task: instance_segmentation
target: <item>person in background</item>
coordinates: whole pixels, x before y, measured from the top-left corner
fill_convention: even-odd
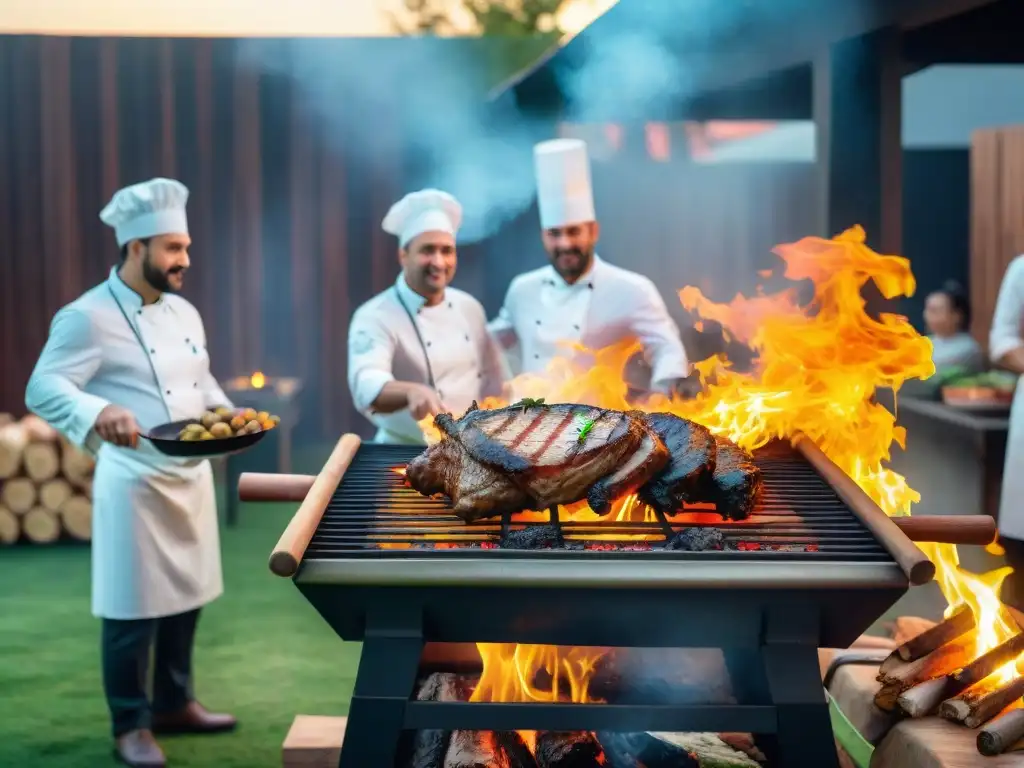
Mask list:
[[[964,374],[981,373],[985,368],[985,360],[982,348],[968,332],[971,319],[970,302],[964,290],[956,281],[949,281],[940,289],[929,294],[925,301],[924,319],[933,348],[933,362],[939,375],[951,369],[962,369]]]
[[[163,766],[166,760],[153,732],[212,732],[232,729],[236,723],[231,715],[210,713],[196,701],[192,686],[193,641],[200,609],[223,593],[216,500],[210,462],[164,457],[139,435],[160,424],[199,416],[204,410],[232,405],[210,373],[204,325],[195,307],[178,295],[190,263],[186,187],[175,180],[157,178],[118,191],[99,217],[114,230],[122,258],[104,281],[55,313],[45,346],[27,384],[26,406],[77,445],[97,456],[93,487],[92,572],[92,611],[102,622],[103,683],[112,720],[116,756],[129,766]],[[153,654],[152,704],[147,695],[151,650]]]
[[[394,285],[357,308],[350,322],[348,340],[348,384],[356,408],[378,428],[375,443],[425,444],[425,439],[418,420],[446,411],[460,417],[475,399],[501,394],[505,373],[500,350],[487,332],[485,309],[471,295],[449,286],[457,266],[456,234],[462,219],[462,207],[454,197],[440,190],[426,189],[407,195],[390,208],[381,225],[385,231],[398,237],[398,260],[402,269]]]
[[[1006,448],[998,518],[1000,542],[1005,548],[1007,561],[1015,570],[1004,582],[1001,599],[1019,609],[1024,609],[1024,511],[1024,474],[1021,470],[1024,464],[1024,390],[1018,383],[1012,402]],[[989,356],[993,364],[1019,377],[1024,371],[1024,255],[1019,255],[1009,264],[1001,283],[990,329],[989,344]]]
[[[523,373],[543,373],[552,359],[570,354],[563,344],[576,342],[593,351],[633,337],[641,342],[651,368],[649,389],[666,393],[693,394],[699,384],[691,372],[678,327],[672,319],[659,292],[650,279],[604,261],[595,252],[600,230],[595,214],[587,149],[583,140],[559,139],[538,143],[534,153],[542,242],[551,264],[513,278],[500,311],[488,328],[506,351],[518,351]]]

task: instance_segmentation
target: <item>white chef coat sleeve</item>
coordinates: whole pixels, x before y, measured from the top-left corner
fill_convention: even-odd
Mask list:
[[[642,342],[652,367],[651,384],[653,389],[665,392],[671,382],[689,376],[689,362],[682,342],[679,328],[668,312],[667,308],[658,290],[649,279],[643,278],[638,284],[638,302],[631,316],[631,331]]]
[[[218,407],[235,408],[233,403],[224,392],[209,367],[209,357],[207,354],[207,364],[199,382],[203,396],[204,408],[213,409]],[[200,330],[200,336],[204,348],[207,348],[205,330],[200,318],[199,322]]]
[[[996,362],[1006,354],[1024,345],[1021,326],[1024,313],[1024,256],[1018,256],[1008,266],[1000,287],[991,325],[989,341],[989,354],[992,361]]]
[[[350,323],[348,337],[348,383],[355,407],[360,413],[369,414],[372,410],[372,405],[385,385],[393,380],[393,362],[395,351],[395,340],[379,319],[360,309],[355,312]]]
[[[502,349],[508,350],[517,346],[518,340],[513,319],[519,284],[518,277],[511,282],[508,289],[502,306],[498,314],[488,325],[488,331]]]
[[[52,322],[47,341],[29,379],[24,400],[28,409],[51,425],[77,446],[85,449],[98,415],[110,402],[102,398],[82,390],[99,369],[101,361],[101,350],[94,337],[94,329],[88,315],[76,308],[66,307],[57,312]]]

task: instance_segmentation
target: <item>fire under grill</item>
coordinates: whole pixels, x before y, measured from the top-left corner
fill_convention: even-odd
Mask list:
[[[838,766],[818,662],[818,647],[846,648],[913,585],[930,581],[935,568],[910,539],[975,543],[994,534],[962,519],[890,519],[810,441],[768,445],[754,456],[765,477],[762,501],[747,520],[732,523],[699,516],[701,508],[662,518],[642,509],[615,511],[601,519],[556,509],[467,524],[456,518],[444,500],[425,498],[405,486],[401,468],[420,451],[411,447],[360,444],[358,436],[344,435],[318,476],[243,475],[238,485],[242,500],[302,500],[271,558],[271,571],[289,578],[342,639],[364,643],[340,763],[341,768],[409,768],[405,747],[428,732],[509,734],[582,732],[608,735],[654,732],[754,733],[771,766],[828,768]],[[618,665],[599,703],[572,703],[563,696],[477,701],[423,695],[431,678],[469,690],[486,670],[475,643],[557,646],[567,654],[594,647]],[[732,693],[726,699],[702,700],[678,670],[707,648],[718,654]],[[709,545],[708,529],[722,532]],[[659,685],[641,684],[645,673]]]

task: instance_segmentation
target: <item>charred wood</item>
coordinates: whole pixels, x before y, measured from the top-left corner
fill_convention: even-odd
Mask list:
[[[557,525],[535,525],[515,530],[511,530],[501,539],[500,547],[505,549],[524,550],[535,550],[540,549],[563,548],[565,542]]]
[[[714,766],[718,768],[758,768],[761,763],[746,750],[737,748],[721,736],[711,733],[684,733],[644,732],[632,733],[600,732],[597,737],[604,748],[608,768],[634,768],[638,765],[648,768],[698,768],[702,766]],[[763,762],[764,756],[753,744],[753,739],[747,736],[744,742]],[[740,734],[723,734],[738,740]]]
[[[898,697],[899,708],[910,717],[917,718],[926,716],[934,712],[945,699],[958,693],[956,689],[957,684],[949,677],[941,677],[918,684],[906,691]]]
[[[944,701],[940,706],[938,714],[945,719],[963,724],[970,728],[976,728],[996,716],[1014,702],[1024,696],[1024,677],[1018,677],[1009,683],[994,690],[973,688],[956,697]]]
[[[410,764],[411,768],[443,768],[451,740],[452,732],[441,730],[421,730],[416,732],[413,741],[413,752]],[[417,692],[416,699],[420,701],[435,701],[452,702],[466,699],[465,683],[458,675],[450,673],[435,673],[428,676]]]
[[[962,605],[947,619],[905,642],[896,649],[896,653],[903,661],[910,662],[923,657],[972,630],[976,625],[975,619],[972,609],[967,605]]]
[[[689,527],[679,532],[666,542],[665,549],[672,550],[692,551],[729,550],[734,549],[725,538],[723,533],[719,528]]]
[[[603,753],[602,747],[594,733],[585,731],[571,732],[544,731],[538,734],[535,753],[539,768],[592,768],[598,765]]]
[[[994,756],[1023,748],[1022,739],[1024,739],[1024,709],[1018,708],[989,721],[979,733],[977,739],[977,749],[983,756]]]
[[[449,748],[443,763],[443,768],[511,768],[507,755],[500,748],[492,733],[485,731],[453,731],[451,737]]]
[[[954,673],[952,677],[958,684],[963,686],[957,693],[978,683],[1003,666],[1013,660],[1024,652],[1024,631],[1012,637],[976,659],[962,669]]]

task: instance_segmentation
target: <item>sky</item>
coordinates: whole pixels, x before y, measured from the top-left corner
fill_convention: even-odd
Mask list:
[[[171,36],[184,35],[207,36],[303,36],[367,36],[392,34],[387,11],[401,8],[401,0],[242,0],[97,0],[90,2],[78,0],[0,0],[0,33],[80,34],[85,35],[114,34]],[[562,19],[563,26],[571,33],[577,32],[618,0],[572,0]]]

